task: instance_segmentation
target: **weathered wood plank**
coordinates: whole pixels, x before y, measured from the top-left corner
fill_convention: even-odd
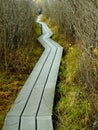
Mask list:
[[[5,122],[3,129],[4,130],[18,130],[19,126],[19,117],[6,117]]]
[[[21,117],[21,121],[20,130],[36,130],[36,126],[35,117],[31,116],[27,117]],[[13,128],[13,130],[14,130],[14,129]]]
[[[36,113],[37,113],[41,98],[43,90],[48,78],[50,69],[51,69],[52,64],[54,59],[55,53],[55,49],[53,49],[50,54],[48,58],[47,57],[47,62],[46,62],[42,71],[39,78],[38,79],[35,85],[31,95],[29,99],[28,104],[27,104],[25,109],[23,115],[36,115]]]
[[[61,56],[62,56],[62,51],[63,50],[59,49],[58,50],[55,57],[51,70],[47,83],[45,87],[44,93],[43,96],[39,110],[38,115],[39,116],[45,116],[52,115],[53,102],[55,89],[57,78],[59,68]]]
[[[37,130],[53,130],[53,125],[51,116],[39,116],[41,117],[37,117]]]

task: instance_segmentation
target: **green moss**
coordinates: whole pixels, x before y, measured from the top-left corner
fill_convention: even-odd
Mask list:
[[[78,66],[78,61],[79,51],[76,46],[72,46],[74,47],[69,47],[68,53],[67,53],[65,61],[66,63],[66,82],[68,83],[72,83],[74,79],[77,72]]]
[[[60,68],[59,76],[60,80],[57,86],[57,91],[60,95],[60,99],[55,107],[55,112],[57,116],[58,114],[58,122],[56,124],[56,130],[90,130],[90,126],[88,125],[90,113],[91,113],[91,107],[89,102],[85,97],[85,95],[82,89],[82,87],[76,84],[75,85],[74,79],[77,73],[78,65],[78,60],[79,50],[78,50],[76,45],[72,47],[69,47],[67,54],[63,57],[62,62],[62,64]]]
[[[36,26],[35,31],[38,38],[42,33],[41,29],[41,25],[37,23],[36,22]]]
[[[89,102],[86,100],[84,95],[82,91],[81,92],[81,87],[77,86],[65,85],[65,87],[63,83],[63,88],[64,86],[61,97],[55,108],[56,115],[58,115],[58,121],[56,125],[56,129],[59,130],[62,128],[62,130],[65,130],[63,127],[65,126],[66,130],[89,130],[90,129],[88,125],[87,125],[89,121],[89,117],[91,110],[91,108]]]
[[[91,107],[89,102],[85,97],[85,95],[83,91],[81,86],[77,85],[74,81],[75,77],[77,73],[78,65],[78,60],[79,50],[78,50],[76,45],[72,46],[74,47],[69,47],[67,54],[63,57],[62,62],[62,64],[60,68],[59,76],[60,80],[57,86],[57,91],[60,95],[60,99],[55,107],[55,112],[57,116],[58,114],[58,122],[56,124],[56,130],[90,130],[90,126],[88,125],[90,113],[91,113]]]

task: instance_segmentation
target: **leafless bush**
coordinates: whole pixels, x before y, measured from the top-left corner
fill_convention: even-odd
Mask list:
[[[3,61],[7,71],[7,62],[8,58],[7,57],[9,50],[17,49],[26,45],[32,42],[32,37],[34,33],[34,15],[33,15],[35,10],[34,3],[30,0],[0,0],[0,49],[1,53],[0,55],[0,59],[4,59],[4,61]]]
[[[83,60],[83,58],[81,55],[80,58],[81,62],[80,60],[81,66],[83,62],[84,64],[83,69],[85,69],[89,68],[89,73],[86,79],[85,80],[87,79],[87,83],[91,84],[96,87],[95,83],[92,80],[92,84],[90,79],[94,80],[96,82],[98,79],[97,65],[93,64],[93,68],[92,69],[91,63],[94,61],[92,60],[97,61],[98,57],[94,56],[94,52],[93,54],[94,49],[98,47],[97,45],[98,43],[98,11],[97,7],[98,3],[97,0],[88,0],[84,1],[78,0],[56,0],[58,1],[53,0],[47,1],[49,0],[43,0],[43,5],[44,5],[43,9],[46,16],[49,17],[50,17],[55,20],[60,29],[64,34],[66,38],[68,41],[73,43],[76,42],[80,43],[80,45],[79,46],[86,55],[86,56]],[[89,59],[89,67],[87,62],[86,59]],[[89,58],[89,54],[91,58]],[[89,78],[89,82],[88,80],[87,78]],[[94,67],[95,70],[93,70]],[[82,74],[83,72],[85,73],[83,70]],[[83,75],[87,76],[85,74]],[[81,67],[82,70],[82,66]],[[91,77],[91,73],[92,75]],[[47,9],[48,8],[50,9]],[[83,61],[84,60],[86,61]],[[95,78],[94,76],[95,75]]]

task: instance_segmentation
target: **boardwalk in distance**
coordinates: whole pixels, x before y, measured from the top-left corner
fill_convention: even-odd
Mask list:
[[[36,65],[22,89],[15,101],[11,109],[8,113],[6,117],[4,126],[3,130],[53,130],[52,117],[53,102],[54,98],[55,89],[57,78],[58,73],[63,49],[61,46],[51,39],[50,38],[52,35],[53,34],[46,24],[42,22],[40,22],[41,14],[36,21],[42,25],[42,29],[43,35],[41,35],[38,39],[45,49],[42,55]]]

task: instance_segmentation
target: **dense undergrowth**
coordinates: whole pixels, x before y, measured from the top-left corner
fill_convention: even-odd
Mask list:
[[[90,100],[88,99],[83,86],[78,81],[79,58],[81,54],[81,51],[76,43],[72,44],[69,43],[65,40],[64,35],[59,33],[58,28],[53,20],[49,19],[48,20],[43,17],[43,21],[46,21],[54,33],[53,37],[52,38],[59,43],[64,47],[64,51],[60,69],[59,74],[59,76],[56,91],[55,99],[54,116],[54,124],[55,130],[91,130],[92,128],[94,118],[93,115],[93,109]]]
[[[43,51],[43,49],[39,42],[38,43],[37,38],[41,33],[41,29],[39,25],[40,24],[36,24],[35,36],[33,36],[32,42],[31,44],[27,44],[26,46],[19,49],[10,50],[8,56],[7,54],[8,64],[8,70],[9,71],[5,72],[2,63],[0,65],[0,130],[2,130],[2,129],[4,122],[5,117],[10,108],[14,101],[24,84],[29,75],[33,69],[36,63],[41,55]]]
[[[44,15],[49,19],[50,18],[55,21],[55,23],[59,29],[58,28],[57,35],[59,36],[56,37],[58,42],[59,37],[61,39],[60,42],[61,43],[63,37],[63,36],[60,35],[63,34],[65,39],[66,39],[63,45],[65,48],[64,50],[69,50],[68,48],[66,49],[66,45],[70,47],[75,48],[74,44],[79,50],[79,54],[78,61],[79,62],[74,64],[78,67],[77,68],[74,72],[74,74],[73,76],[72,75],[70,71],[67,73],[70,73],[66,75],[66,72],[65,75],[65,83],[66,81],[70,81],[71,78],[70,77],[67,79],[67,75],[70,75],[75,78],[74,79],[74,84],[75,82],[76,86],[80,86],[83,91],[84,95],[85,95],[85,99],[87,99],[90,104],[92,110],[91,113],[89,120],[91,122],[89,126],[93,126],[94,130],[98,130],[98,18],[98,1],[96,0],[88,0],[84,1],[78,0],[58,0],[54,1],[50,0],[43,0],[41,4],[42,6]],[[90,129],[83,126],[83,128],[78,128],[81,129]],[[65,67],[67,71],[67,64],[66,66],[67,61],[66,60]],[[71,62],[68,62],[69,66],[71,66]],[[68,54],[67,51],[64,51],[64,53]],[[60,33],[62,34],[58,35],[58,31]],[[72,55],[73,59],[75,58]],[[67,83],[68,84],[70,82],[67,82]],[[48,10],[47,8],[48,6]]]

